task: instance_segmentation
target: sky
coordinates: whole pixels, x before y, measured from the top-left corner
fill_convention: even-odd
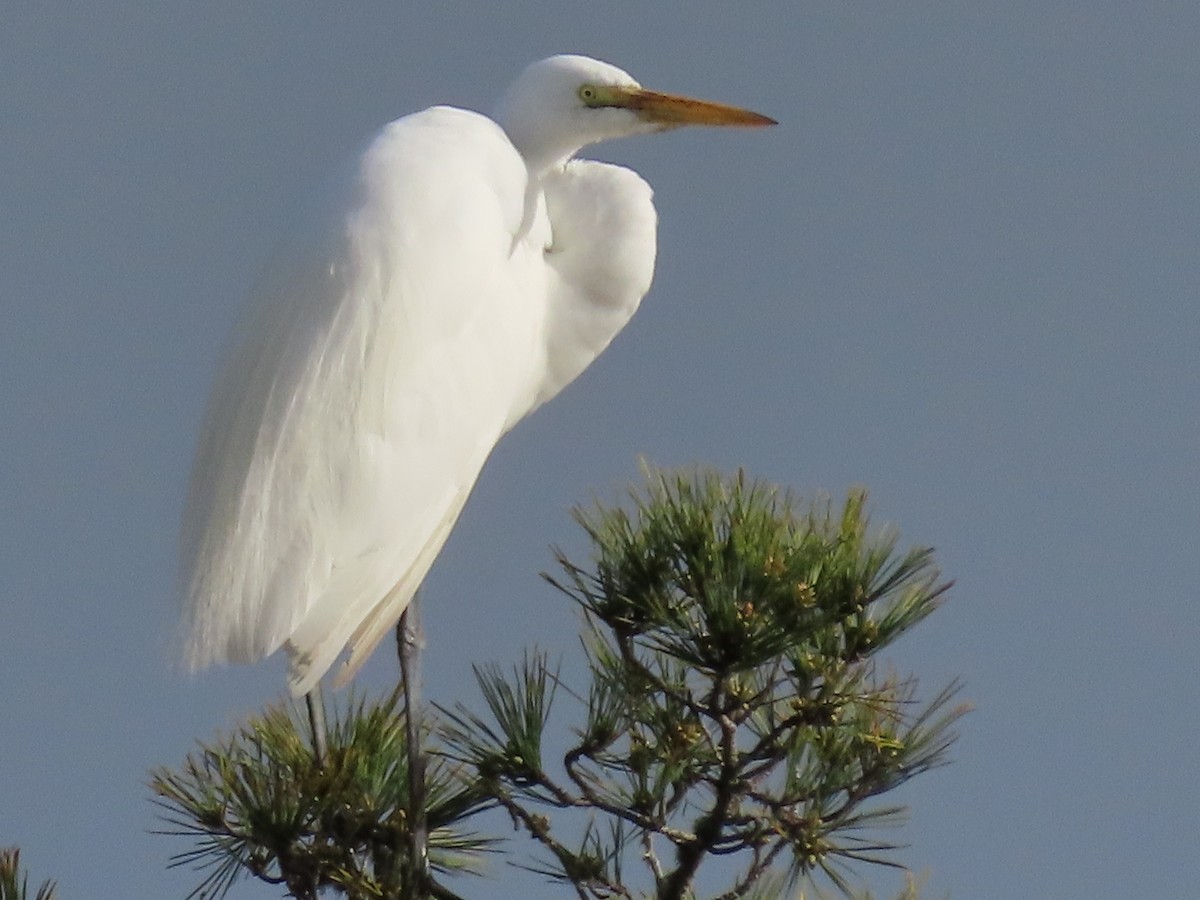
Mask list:
[[[661,220],[656,281],[636,319],[581,379],[501,442],[425,587],[426,693],[441,701],[472,697],[471,663],[515,661],[531,642],[570,662],[577,653],[575,611],[537,576],[553,565],[550,544],[586,557],[571,505],[619,498],[643,457],[658,465],[739,468],[808,496],[866,486],[875,523],[897,527],[903,544],[932,545],[954,588],[948,604],[894,647],[888,659],[922,679],[927,695],[959,675],[976,710],[962,722],[952,765],[916,779],[900,795],[912,810],[900,856],[939,898],[1180,898],[1192,896],[1200,806],[1200,710],[1194,638],[1200,633],[1200,370],[1196,351],[1200,320],[1200,6],[1192,2],[817,3],[572,4],[27,3],[0,6],[0,763],[0,845],[19,844],[33,879],[58,878],[64,898],[183,897],[197,877],[165,865],[182,844],[157,835],[147,776],[282,694],[283,660],[188,675],[178,665],[177,533],[190,459],[217,358],[257,274],[325,175],[386,121],[437,102],[485,110],[527,62],[557,52],[584,52],[626,68],[645,85],[745,105],[780,120],[767,132],[682,131],[601,145],[588,153],[635,168],[654,185]],[[467,896],[563,897],[531,875],[497,869],[498,883],[460,884]],[[392,684],[395,662],[383,652],[359,680],[371,692]],[[268,899],[276,891],[247,881],[231,897]],[[864,884],[893,891],[895,875],[865,869]]]

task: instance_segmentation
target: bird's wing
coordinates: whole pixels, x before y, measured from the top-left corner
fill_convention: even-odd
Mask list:
[[[256,660],[287,644],[293,658],[292,687],[301,692],[314,684],[348,643],[356,646],[354,665],[400,616],[442,545],[499,434],[532,405],[542,365],[545,285],[541,256],[513,237],[528,227],[525,165],[496,124],[473,113],[437,107],[389,124],[338,181],[305,236],[286,252],[258,292],[257,303],[218,379],[197,454],[184,524],[184,557],[191,663]]]

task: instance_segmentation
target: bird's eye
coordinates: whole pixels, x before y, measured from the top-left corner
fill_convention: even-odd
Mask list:
[[[579,88],[578,95],[583,102],[588,105],[594,104],[598,98],[598,93],[595,87],[591,85],[584,85]]]

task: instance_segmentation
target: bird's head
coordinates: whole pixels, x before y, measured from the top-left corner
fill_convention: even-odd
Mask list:
[[[540,170],[571,157],[584,146],[605,140],[689,125],[736,126],[760,126],[776,124],[771,118],[732,106],[647,90],[623,70],[603,62],[579,55],[557,55],[529,65],[507,91],[496,109],[496,118],[532,170]]]

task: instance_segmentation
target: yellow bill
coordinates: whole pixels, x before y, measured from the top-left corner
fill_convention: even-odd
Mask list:
[[[679,95],[652,91],[641,88],[609,87],[605,105],[624,107],[634,112],[642,119],[668,127],[688,125],[758,127],[778,124],[774,119],[746,109],[715,102]]]

